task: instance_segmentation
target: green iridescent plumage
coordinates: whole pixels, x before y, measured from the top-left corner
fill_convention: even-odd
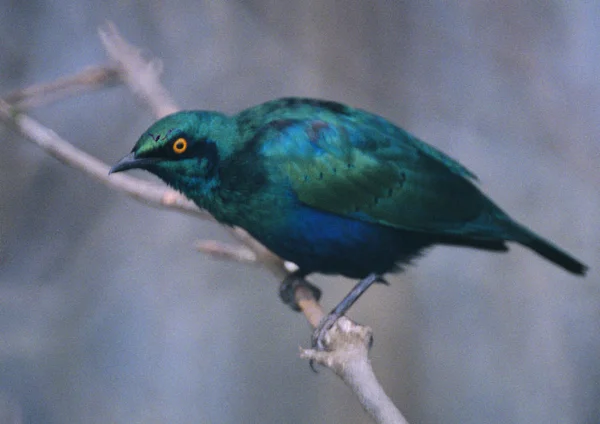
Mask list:
[[[574,258],[514,221],[479,190],[474,183],[475,176],[461,164],[381,117],[336,103],[309,99],[289,98],[264,103],[231,117],[216,112],[196,111],[177,113],[158,121],[141,137],[129,156],[114,167],[113,171],[143,167],[182,192],[225,224],[241,226],[279,255],[298,264],[305,274],[316,271],[362,277],[372,272],[381,274],[411,260],[427,246],[439,243],[478,247],[493,250],[506,250],[505,241],[514,241],[524,245],[571,272],[582,275],[587,268]],[[174,151],[173,144],[181,137],[187,142],[187,149],[179,154]]]

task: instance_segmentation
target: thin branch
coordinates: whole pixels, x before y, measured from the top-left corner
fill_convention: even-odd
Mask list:
[[[48,83],[34,85],[27,88],[10,93],[4,97],[5,101],[20,110],[25,110],[29,108],[38,107],[56,101],[60,99],[96,89],[121,83],[119,72],[115,67],[109,66],[104,66],[100,67],[96,66],[87,69],[75,75],[58,79],[52,82]]]
[[[196,243],[196,249],[201,252],[217,258],[239,262],[253,264],[258,264],[257,255],[250,249],[245,247],[223,243],[215,240],[201,240]]]
[[[121,76],[132,92],[139,97],[146,104],[150,106],[154,115],[159,118],[175,112],[179,109],[168,92],[162,85],[159,78],[162,71],[162,63],[158,60],[143,60],[140,50],[126,42],[119,33],[115,25],[109,22],[99,30],[99,36],[110,58],[118,64]]]
[[[322,307],[315,299],[313,295],[313,292],[306,287],[301,285],[295,290],[295,300],[313,329],[316,329],[320,322],[324,319],[326,315]]]

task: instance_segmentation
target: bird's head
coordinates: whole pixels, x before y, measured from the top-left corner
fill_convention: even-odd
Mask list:
[[[214,178],[220,161],[230,153],[237,139],[237,129],[235,120],[221,113],[200,111],[185,111],[166,116],[155,123],[140,137],[130,153],[112,167],[109,173],[114,173],[132,169],[144,169],[156,175],[168,184],[188,195],[200,194]]]

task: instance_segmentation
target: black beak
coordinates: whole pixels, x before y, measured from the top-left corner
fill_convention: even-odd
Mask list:
[[[120,172],[131,169],[139,168],[143,169],[152,164],[156,163],[159,159],[151,158],[136,158],[135,153],[132,152],[124,157],[115,164],[109,171],[109,175],[113,173]]]

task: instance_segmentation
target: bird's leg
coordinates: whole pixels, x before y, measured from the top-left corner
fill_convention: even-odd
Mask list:
[[[344,315],[359,298],[373,283],[380,282],[388,285],[387,281],[377,274],[372,273],[357,283],[355,286],[333,310],[322,320],[314,331],[312,337],[312,343],[313,347],[319,350],[325,350],[323,339],[328,330],[332,327],[339,318]]]
[[[295,311],[300,312],[301,310],[295,298],[296,289],[301,286],[305,287],[311,291],[315,299],[319,301],[321,297],[321,290],[316,286],[308,282],[304,279],[305,275],[300,269],[288,275],[281,283],[279,290],[279,296],[284,303],[289,306]]]

